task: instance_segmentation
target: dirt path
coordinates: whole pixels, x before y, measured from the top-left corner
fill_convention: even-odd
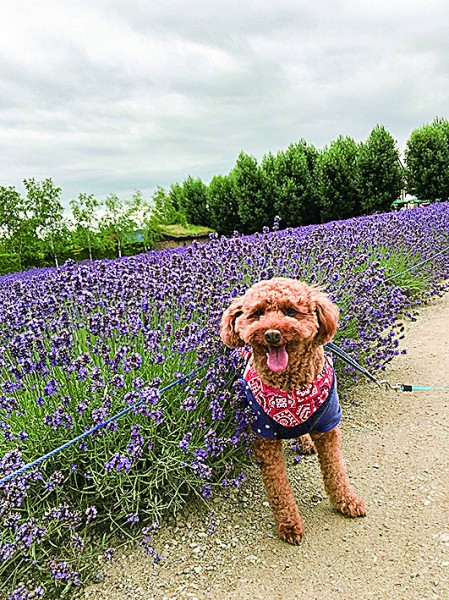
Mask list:
[[[217,522],[214,535],[208,535],[209,518],[207,509],[196,507],[183,519],[162,531],[155,545],[164,558],[155,568],[139,548],[129,549],[107,567],[104,581],[87,588],[82,597],[113,600],[121,598],[172,600],[184,598],[241,599],[416,599],[449,598],[449,391],[405,393],[384,392],[367,383],[353,389],[361,403],[358,407],[348,403],[344,407],[343,435],[345,456],[351,480],[369,508],[366,519],[348,520],[333,510],[324,495],[316,457],[306,457],[296,466],[289,466],[289,475],[306,527],[306,536],[300,547],[293,547],[280,541],[275,535],[271,513],[266,502],[257,468],[251,469],[247,486],[230,499],[217,498],[213,505]],[[416,384],[449,384],[449,293],[420,310],[417,322],[409,324],[404,342],[409,354],[397,358],[386,374],[389,381]]]

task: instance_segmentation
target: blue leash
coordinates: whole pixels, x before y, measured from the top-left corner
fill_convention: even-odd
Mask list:
[[[115,415],[100,423],[64,444],[15,471],[0,479],[0,486],[20,474],[36,466],[52,456],[60,452],[97,431],[101,428],[116,420],[144,403],[144,400],[139,400]],[[339,357],[356,370],[365,376],[378,386],[397,391],[409,392],[449,389],[449,386],[416,386],[400,384],[393,385],[384,380],[380,381],[366,369],[349,356],[348,354],[332,342],[328,342],[324,347]],[[192,376],[203,369],[217,361],[221,357],[216,357],[193,370],[187,374],[164,387],[159,390],[161,394],[171,388]]]
[[[15,471],[0,479],[0,486],[20,474],[28,470],[54,455],[92,434],[96,431],[124,415],[143,404],[146,400],[139,400],[129,406],[115,415],[100,423],[71,440],[33,461],[25,465],[16,471]],[[221,357],[216,357],[187,374],[164,387],[159,390],[161,394],[174,386],[191,377],[200,371],[218,360]]]
[[[385,282],[389,281],[417,268],[420,266],[429,262],[435,258],[449,251],[449,245],[442,250],[436,254],[433,255],[429,258],[422,261],[411,267],[410,267],[399,273],[389,277],[385,279]]]
[[[92,434],[96,431],[131,411],[144,403],[144,400],[139,400],[125,409],[101,423],[100,423],[71,440],[28,464],[0,479],[0,486],[20,474],[39,464],[45,460]],[[449,386],[415,386],[400,384],[393,385],[384,380],[380,381],[366,369],[360,365],[344,351],[333,343],[329,342],[324,346],[328,349],[380,387],[383,387],[397,391],[409,392],[435,390],[449,389]],[[187,379],[204,368],[217,361],[219,357],[216,358],[203,364],[186,375],[169,384],[160,390],[161,395],[165,391]],[[449,250],[448,246],[433,256],[411,267],[400,273],[386,279],[388,281],[416,268]]]

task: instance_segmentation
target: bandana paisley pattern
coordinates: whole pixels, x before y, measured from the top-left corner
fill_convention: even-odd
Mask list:
[[[306,421],[326,400],[332,387],[334,376],[333,366],[331,357],[326,355],[323,371],[318,375],[312,383],[293,391],[281,391],[263,383],[250,361],[251,352],[244,352],[244,356],[248,361],[244,374],[244,378],[259,405],[266,414],[277,423],[285,427],[294,427]]]

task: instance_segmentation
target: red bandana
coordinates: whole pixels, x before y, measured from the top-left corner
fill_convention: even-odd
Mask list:
[[[306,421],[326,400],[333,385],[334,375],[332,359],[326,355],[323,371],[317,376],[313,382],[293,391],[281,391],[263,383],[251,364],[251,352],[242,351],[242,354],[247,358],[248,362],[244,375],[245,380],[259,405],[268,416],[276,422],[285,427],[294,427]]]

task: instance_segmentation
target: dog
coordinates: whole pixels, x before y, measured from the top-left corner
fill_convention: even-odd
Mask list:
[[[291,544],[298,545],[304,534],[304,527],[287,476],[282,447],[282,439],[297,439],[303,453],[317,452],[326,491],[333,506],[344,515],[351,517],[365,517],[365,505],[350,486],[341,452],[341,434],[338,426],[341,416],[335,374],[330,356],[325,355],[323,346],[332,339],[337,330],[339,310],[320,289],[294,279],[276,277],[253,285],[244,295],[235,299],[223,314],[220,325],[220,335],[223,342],[231,348],[250,347],[250,351],[243,353],[247,361],[244,377],[246,385],[246,404],[253,411],[255,419],[252,426],[255,437],[253,444],[253,454],[256,461],[261,464],[263,482],[281,539]]]

